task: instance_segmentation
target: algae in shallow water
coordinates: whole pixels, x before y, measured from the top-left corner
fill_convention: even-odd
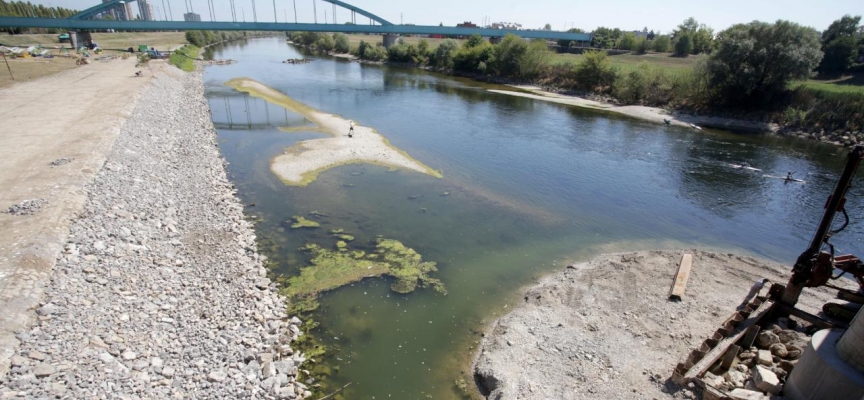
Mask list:
[[[399,293],[410,293],[418,287],[431,287],[437,291],[447,294],[441,281],[429,275],[438,270],[434,262],[423,261],[420,254],[396,240],[378,238],[375,253],[367,254],[362,251],[348,251],[347,243],[340,243],[337,250],[326,249],[314,244],[310,244],[303,248],[311,255],[310,266],[300,269],[300,275],[289,278],[284,292],[290,297],[298,297],[313,296],[369,277],[390,276],[397,280],[390,286],[392,290]]]
[[[310,228],[317,228],[321,225],[317,222],[309,220],[301,216],[293,216],[292,219],[296,222],[291,225],[291,229]]]

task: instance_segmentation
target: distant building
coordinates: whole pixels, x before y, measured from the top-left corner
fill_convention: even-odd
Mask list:
[[[134,20],[135,16],[132,6],[131,2],[126,2],[123,6],[123,16],[122,20],[131,21],[129,20]]]
[[[492,23],[491,27],[492,29],[509,30],[521,30],[523,29],[521,24],[516,23],[502,22],[498,22],[496,23]]]
[[[138,0],[139,14],[141,20],[148,21],[154,21],[154,16],[152,6],[148,0]]]
[[[201,18],[200,14],[189,12],[191,13],[185,13],[184,16],[184,21],[189,22],[200,22]]]
[[[456,27],[465,28],[477,28],[477,25],[469,21],[467,21],[456,25]]]

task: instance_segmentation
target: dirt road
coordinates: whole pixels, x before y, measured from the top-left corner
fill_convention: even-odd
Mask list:
[[[9,360],[17,343],[14,333],[29,325],[56,259],[67,236],[70,220],[81,208],[85,199],[83,188],[100,168],[122,124],[127,118],[141,90],[151,79],[151,73],[145,69],[145,77],[135,78],[135,59],[100,62],[56,74],[39,80],[16,84],[0,90],[0,179],[0,211],[29,200],[37,200],[16,213],[0,212],[0,310],[0,377],[9,369]]]

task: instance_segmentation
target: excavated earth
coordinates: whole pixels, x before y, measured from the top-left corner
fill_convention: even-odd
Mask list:
[[[735,311],[757,279],[764,278],[784,284],[788,281],[790,267],[745,256],[690,250],[693,260],[691,275],[682,301],[669,301],[668,294],[684,251],[648,251],[600,256],[589,262],[572,265],[543,279],[525,292],[523,304],[491,325],[485,335],[474,363],[474,373],[481,393],[490,399],[689,399],[697,396],[691,388],[677,386],[669,379],[675,366],[712,333]],[[814,313],[832,296],[829,291],[808,289],[799,301],[799,308]]]

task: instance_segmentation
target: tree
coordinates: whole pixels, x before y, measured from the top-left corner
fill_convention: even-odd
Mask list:
[[[667,35],[658,35],[652,42],[652,47],[655,52],[666,53],[671,50],[671,38]]]
[[[651,41],[655,39],[656,35],[654,31],[652,30],[648,33],[647,38],[647,40]]]
[[[543,29],[548,31],[552,29],[550,24],[548,23],[546,24],[545,24]]]
[[[549,61],[552,57],[552,54],[549,50],[545,40],[537,39],[531,41],[526,51],[519,60],[519,76],[525,79],[533,79],[539,76],[544,69],[548,67]]]
[[[713,29],[704,24],[699,24],[694,18],[690,17],[680,24],[672,34],[672,38],[677,41],[684,36],[690,36],[690,49],[688,53],[693,54],[708,53],[712,50],[713,35]],[[678,54],[676,50],[676,55],[681,56],[685,54]]]
[[[334,48],[335,52],[340,53],[348,53],[350,51],[348,38],[345,34],[339,33],[334,33],[333,36],[334,44]]]
[[[691,35],[687,33],[683,33],[676,37],[674,47],[674,55],[680,57],[686,57],[693,52],[693,40]]]
[[[818,69],[820,72],[829,73],[836,73],[848,70],[854,62],[859,52],[859,36],[857,32],[861,16],[852,17],[849,15],[845,15],[840,19],[835,21],[823,32],[821,37],[824,56]]]
[[[641,37],[637,38],[636,42],[632,50],[633,50],[635,54],[640,54],[638,55],[644,54],[648,51],[650,46],[650,42],[646,39]]]
[[[516,76],[519,72],[519,64],[522,57],[528,50],[528,44],[521,38],[512,34],[506,34],[501,42],[494,46],[493,50],[494,58],[494,71],[503,76]]]
[[[602,51],[586,51],[581,61],[575,65],[572,72],[579,88],[590,91],[601,90],[606,90],[614,83],[616,76],[616,72],[611,66],[606,52]]]
[[[717,39],[717,46],[708,63],[708,70],[711,84],[718,91],[720,102],[734,106],[760,106],[766,104],[775,95],[785,89],[791,80],[809,78],[822,57],[818,34],[814,29],[786,21],[780,20],[772,24],[755,21],[748,24],[737,24],[720,33]]]
[[[313,45],[319,50],[326,52],[332,51],[335,47],[335,42],[332,36],[327,34],[320,34],[318,40]]]
[[[432,63],[437,69],[448,70],[453,68],[453,57],[459,46],[455,40],[451,39],[447,39],[437,47],[432,58]]]
[[[618,45],[618,48],[624,50],[632,50],[635,46],[636,42],[636,38],[635,34],[631,32],[628,32],[623,35]]]

